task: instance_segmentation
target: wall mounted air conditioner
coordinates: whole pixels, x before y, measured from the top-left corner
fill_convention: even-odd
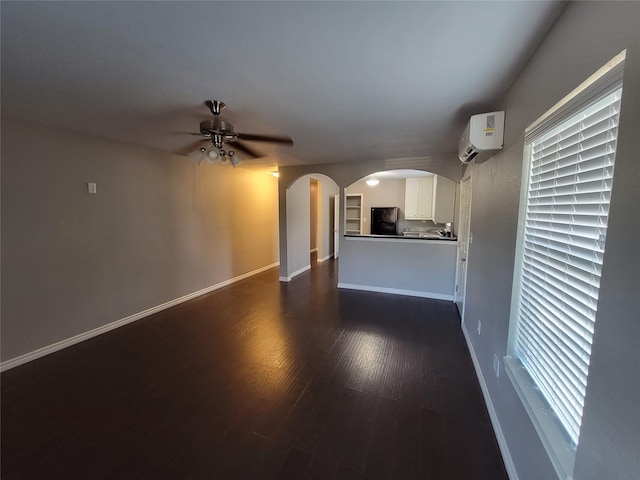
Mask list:
[[[495,151],[503,148],[504,128],[504,123],[505,111],[498,111],[474,115],[470,119],[460,139],[458,155],[461,162],[468,164],[474,160],[478,161],[485,160],[495,153]]]

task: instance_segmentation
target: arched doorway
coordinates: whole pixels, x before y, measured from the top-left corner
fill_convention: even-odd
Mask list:
[[[340,190],[338,184],[327,175],[314,173],[301,176],[291,183],[286,190],[286,264],[281,260],[281,270],[280,281],[287,281],[311,268],[311,253],[318,262],[323,262],[335,256],[336,248],[334,239],[335,207],[335,199]]]

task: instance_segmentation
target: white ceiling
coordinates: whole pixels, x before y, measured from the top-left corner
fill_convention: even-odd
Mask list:
[[[2,113],[86,133],[176,152],[188,150],[196,138],[180,132],[197,132],[199,122],[211,117],[202,101],[217,98],[228,104],[223,116],[240,132],[290,135],[296,144],[291,148],[254,143],[250,145],[266,153],[278,153],[280,165],[405,158],[456,153],[458,138],[470,114],[493,110],[563,8],[563,3],[543,1],[467,2],[2,2],[1,9]]]

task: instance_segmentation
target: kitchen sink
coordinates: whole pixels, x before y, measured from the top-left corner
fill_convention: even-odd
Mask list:
[[[428,238],[435,239],[446,238],[441,235],[435,233],[417,232],[403,232],[403,236],[405,237],[416,238]]]

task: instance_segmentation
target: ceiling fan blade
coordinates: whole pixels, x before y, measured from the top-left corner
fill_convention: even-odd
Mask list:
[[[293,145],[293,141],[290,137],[286,136],[259,135],[253,134],[241,133],[237,133],[239,140],[245,141],[266,142],[283,144],[288,145]]]
[[[205,142],[210,142],[210,140],[206,138],[204,138],[195,142],[194,142],[187,147],[186,147],[175,152],[177,154],[182,155],[186,155],[192,152],[201,147],[207,146]]]
[[[255,158],[263,157],[264,155],[260,153],[245,145],[238,141],[232,141],[234,142],[229,142],[228,144],[235,149],[243,152]]]

